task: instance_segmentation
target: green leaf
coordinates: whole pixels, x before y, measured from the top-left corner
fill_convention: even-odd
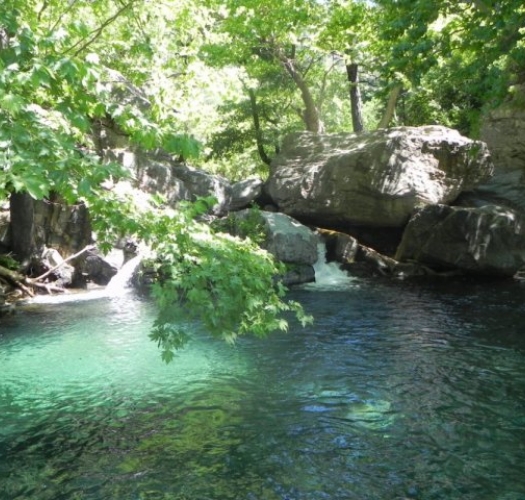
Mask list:
[[[32,198],[40,200],[49,193],[49,185],[41,180],[32,178],[25,178],[24,181],[24,185],[23,189],[29,193]]]
[[[4,94],[0,99],[0,109],[3,109],[13,116],[17,116],[22,110],[26,104],[24,99],[20,95],[12,94]]]
[[[88,178],[85,178],[81,179],[78,185],[78,189],[77,191],[79,196],[81,197],[88,196],[91,192],[92,188],[92,184]]]
[[[200,151],[200,147],[198,141],[186,135],[178,135],[168,134],[163,141],[163,148],[172,153],[183,156],[185,159],[198,158]]]

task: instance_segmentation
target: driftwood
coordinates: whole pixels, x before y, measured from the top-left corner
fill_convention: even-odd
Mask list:
[[[0,277],[12,286],[21,291],[25,296],[34,297],[36,288],[46,290],[47,293],[57,292],[62,293],[67,292],[64,288],[48,283],[42,283],[41,281],[66,263],[78,257],[84,253],[95,248],[93,245],[88,245],[83,249],[65,259],[59,264],[36,278],[30,278],[16,271],[7,268],[0,265]]]
[[[374,266],[377,271],[383,275],[402,277],[429,276],[446,278],[451,277],[460,276],[464,274],[461,270],[437,271],[415,260],[410,260],[401,262],[380,253],[370,248],[363,245],[359,245],[359,250],[355,261],[363,261]]]
[[[27,282],[29,278],[17,272],[4,267],[0,265],[0,277],[16,288],[20,290],[26,295],[33,297],[34,295],[33,291],[28,287],[33,286]]]
[[[78,257],[84,253],[95,248],[95,245],[89,245],[85,247],[85,248],[63,260],[61,263],[50,269],[43,274],[37,277],[30,280],[31,283],[34,284],[39,281],[46,277],[52,273],[66,263]]]
[[[384,255],[371,248],[361,244],[359,244],[356,257],[356,261],[360,261],[365,262],[374,266],[378,272],[384,275],[389,275],[393,273],[394,269],[398,266],[399,262],[392,258]]]

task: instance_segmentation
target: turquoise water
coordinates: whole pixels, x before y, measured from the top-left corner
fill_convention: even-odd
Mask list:
[[[423,285],[356,281],[339,291],[296,290],[293,294],[317,320],[305,330],[293,324],[288,334],[277,334],[266,340],[242,339],[234,348],[209,339],[197,329],[196,337],[171,365],[162,364],[157,347],[146,337],[154,314],[151,304],[132,295],[72,303],[29,306],[23,313],[0,319],[0,500],[114,499],[289,499],[420,499],[525,500],[525,287],[518,284],[445,284]]]

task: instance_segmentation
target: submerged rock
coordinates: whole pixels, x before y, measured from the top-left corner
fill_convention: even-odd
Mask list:
[[[346,415],[346,419],[358,426],[368,430],[379,431],[386,430],[394,424],[396,415],[392,410],[392,406],[390,402],[385,400],[366,400],[349,404],[349,410]]]

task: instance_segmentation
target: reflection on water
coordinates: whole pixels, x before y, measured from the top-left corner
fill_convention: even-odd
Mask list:
[[[163,365],[156,347],[147,336],[154,312],[150,304],[131,295],[87,302],[29,307],[26,313],[2,319],[0,330],[0,498],[8,500],[105,499],[289,499],[429,499],[516,500],[525,498],[525,337],[523,333],[525,289],[517,285],[448,285],[372,284],[361,281],[358,286],[335,292],[296,291],[294,295],[317,320],[307,329],[295,328],[266,340],[243,339],[233,348],[198,334],[172,365]]]

